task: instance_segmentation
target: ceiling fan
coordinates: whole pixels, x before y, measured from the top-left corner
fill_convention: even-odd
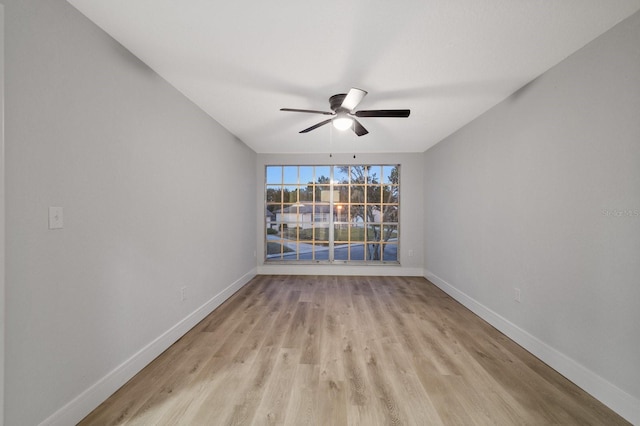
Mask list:
[[[306,133],[331,122],[338,130],[345,130],[350,128],[355,132],[357,136],[362,136],[368,133],[368,132],[355,117],[390,117],[405,118],[410,116],[410,109],[376,110],[364,110],[354,111],[357,106],[369,92],[355,88],[351,88],[347,94],[337,94],[330,97],[329,101],[332,112],[326,111],[285,108],[281,108],[280,111],[311,113],[333,116],[327,119],[301,131],[298,133]]]

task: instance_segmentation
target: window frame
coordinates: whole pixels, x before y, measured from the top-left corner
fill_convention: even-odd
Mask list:
[[[263,260],[265,264],[279,264],[286,263],[303,264],[400,265],[401,226],[400,222],[401,200],[401,164],[266,164],[264,175],[264,201],[265,217],[263,221],[263,235],[264,247]],[[280,182],[273,182],[273,172],[274,168],[280,168]],[[362,253],[356,260],[352,255],[358,244],[362,244]],[[311,251],[304,253],[300,254],[300,244],[311,244]],[[295,258],[287,258],[287,246],[295,250]],[[275,229],[280,238],[270,237],[269,229]],[[354,168],[360,173],[359,180],[354,178]],[[272,191],[276,188],[280,188],[279,196]],[[390,177],[395,167],[395,181]],[[295,184],[292,177],[294,167],[296,178]],[[382,198],[384,194],[389,194],[390,200]],[[347,211],[341,214],[336,212],[342,208]],[[310,167],[312,180],[308,183],[309,172]],[[320,232],[327,239],[318,239]],[[329,177],[319,171],[329,171]],[[343,202],[342,198],[345,192],[348,198]],[[370,201],[370,194],[374,194],[374,201]],[[354,215],[354,210],[361,210]],[[390,260],[384,258],[391,255]]]

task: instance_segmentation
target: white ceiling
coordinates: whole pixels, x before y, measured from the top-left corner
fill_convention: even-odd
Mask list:
[[[258,0],[215,1],[211,0],[68,0],[68,1],[258,153],[395,152],[421,152],[445,138],[640,8],[640,0],[367,0],[340,1]],[[357,109],[411,108],[410,118],[360,118],[370,133],[358,138],[352,131],[340,132],[327,125],[304,135],[297,132],[327,118],[323,116],[279,111],[280,107],[329,110],[328,98],[335,93],[346,93],[351,86],[370,92]]]

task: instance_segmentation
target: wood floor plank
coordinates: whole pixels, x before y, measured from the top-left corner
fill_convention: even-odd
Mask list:
[[[291,393],[285,419],[284,425],[296,426],[307,425],[318,425],[323,424],[319,410],[318,402],[319,374],[319,366],[317,365],[300,363],[296,370],[293,385],[296,391]]]
[[[284,424],[285,417],[291,394],[293,390],[294,377],[299,364],[300,354],[300,350],[296,348],[292,349],[286,348],[281,348],[271,377],[268,382],[251,424],[254,425],[280,425]]]
[[[318,383],[318,412],[321,417],[319,424],[324,425],[347,425],[347,406],[345,385],[343,381],[323,380]]]
[[[343,357],[341,353],[342,343],[342,338],[345,332],[344,313],[340,310],[340,306],[338,302],[340,295],[336,280],[332,279],[326,282],[326,299],[325,314],[322,323],[322,334],[320,348],[320,376],[321,380],[330,381],[344,384],[345,379]]]
[[[471,425],[475,424],[472,416],[465,409],[463,404],[454,389],[454,383],[461,380],[461,377],[456,375],[445,375],[439,374],[425,358],[414,358],[414,363],[419,378],[422,384],[434,405],[442,422],[447,425]]]
[[[407,355],[399,343],[382,343],[383,367],[389,376],[393,377],[395,390],[407,411],[407,416],[411,419],[410,424],[421,424],[438,425],[443,423],[434,404],[426,390],[422,385],[419,379],[412,361]]]
[[[407,424],[407,416],[404,409],[404,404],[400,403],[401,398],[393,384],[393,379],[388,373],[383,364],[383,352],[382,343],[383,337],[377,333],[377,329],[372,322],[371,314],[367,302],[373,294],[368,292],[361,292],[352,297],[354,309],[357,314],[361,339],[360,342],[366,354],[366,369],[372,391],[375,397],[382,402],[384,421],[385,424]],[[382,421],[381,417],[378,421]]]
[[[368,325],[363,327],[366,335],[376,336],[367,343],[376,349],[379,357],[379,363],[394,397],[403,401],[399,406],[399,415],[397,421],[403,424],[419,424],[426,423],[432,425],[442,424],[438,414],[429,397],[422,386],[409,359],[405,355],[404,349],[398,344],[393,329],[389,323],[382,319],[387,317],[384,312],[378,299],[379,295],[376,290],[380,280],[370,280],[369,284],[373,291],[373,297],[365,298],[354,297],[354,304],[359,311],[366,315],[366,321]],[[400,421],[399,417],[404,417],[406,421]]]
[[[226,415],[223,414],[225,410],[220,410],[218,418],[222,424],[233,425],[245,425],[251,423],[261,400],[263,394],[270,379],[278,359],[279,351],[276,347],[265,347],[260,352],[253,363],[251,367],[247,372],[244,382],[239,381],[235,383],[234,395],[234,404],[229,406],[232,410],[227,409]]]
[[[85,418],[79,425],[439,425],[626,425],[626,421],[421,277],[285,276],[257,276]]]

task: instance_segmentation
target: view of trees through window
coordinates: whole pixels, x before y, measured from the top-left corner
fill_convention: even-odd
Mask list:
[[[267,261],[287,261],[292,260],[326,262],[336,261],[349,262],[398,263],[399,229],[399,165],[350,165],[288,166],[266,166],[265,195],[265,255]]]

